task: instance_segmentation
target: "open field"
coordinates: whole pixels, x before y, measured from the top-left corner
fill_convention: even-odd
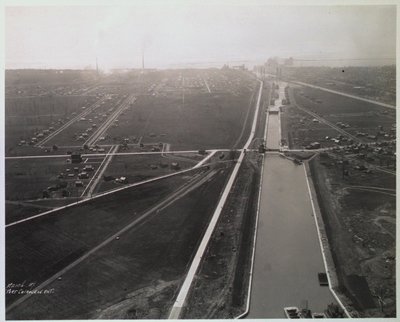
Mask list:
[[[72,197],[68,197],[70,198],[57,198],[45,199],[41,199],[30,201],[26,204],[31,204],[35,206],[52,208],[56,208],[68,205],[68,204],[75,203],[78,198]]]
[[[59,210],[53,213],[28,221],[7,228],[6,236],[7,240],[7,282],[19,283],[25,280],[38,283],[45,280],[54,274],[87,251],[138,217],[147,209],[164,198],[178,187],[188,181],[191,177],[182,175],[147,184],[143,186],[130,188],[98,198],[90,200],[86,203]],[[193,172],[193,175],[203,172],[201,169]],[[12,296],[7,298],[7,302],[13,301]]]
[[[394,172],[395,168],[395,117],[393,111],[349,98],[342,98],[341,96],[323,92],[319,90],[304,88],[297,86],[289,89],[292,104],[282,107],[282,127],[283,139],[288,142],[289,147],[293,149],[304,149],[314,142],[318,143],[320,148],[332,148],[337,151],[341,151],[344,159],[357,159],[362,166],[371,167],[378,167]]]
[[[83,198],[75,197],[61,197],[63,198],[40,199],[25,201],[5,201],[6,217],[6,224],[8,224],[20,220],[33,216],[37,215],[50,210],[64,206],[75,203]]]
[[[5,164],[6,172],[6,181],[5,188],[7,201],[27,201],[31,202],[36,200],[49,199],[65,197],[69,198],[69,202],[74,202],[74,198],[80,198],[87,187],[92,181],[95,176],[103,180],[99,168],[103,165],[106,158],[106,153],[111,152],[110,147],[106,147],[105,152],[99,155],[87,155],[82,158],[83,162],[79,163],[70,163],[70,155],[55,157],[40,157],[7,159]],[[162,158],[160,155],[139,156],[139,158],[156,159]],[[6,212],[7,221],[14,216],[11,210]],[[157,171],[153,171],[153,176],[157,176]],[[132,168],[140,172],[142,169]],[[185,167],[185,163],[182,163],[182,167]],[[131,174],[134,176],[139,174]],[[130,166],[126,165],[127,169]],[[79,185],[76,183],[80,181]]]
[[[104,173],[104,176],[110,176],[116,178],[125,177],[128,183],[134,183],[176,172],[178,170],[186,169],[196,164],[196,160],[191,162],[183,159],[178,161],[158,155],[129,155],[127,156],[114,156],[112,160]],[[113,180],[107,181],[101,179],[101,180],[95,192],[101,192],[122,186]],[[172,163],[178,163],[174,167]]]
[[[241,147],[250,130],[250,122],[254,108],[255,78],[246,72],[227,70],[186,70],[154,71],[142,75],[133,71],[101,76],[96,79],[84,73],[65,72],[65,74],[49,72],[47,76],[45,71],[25,71],[21,74],[10,71],[6,80],[7,93],[12,93],[14,88],[18,90],[22,87],[29,86],[16,97],[10,94],[6,103],[6,138],[7,156],[59,155],[59,158],[22,159],[6,159],[6,199],[10,201],[31,202],[45,198],[55,199],[66,197],[59,204],[74,201],[67,198],[79,198],[91,179],[94,172],[89,172],[89,178],[82,178],[83,187],[76,187],[77,174],[84,165],[68,165],[68,155],[75,151],[87,154],[108,152],[112,145],[121,145],[120,152],[196,149]],[[111,162],[109,172],[103,173],[112,176],[125,176],[133,182],[171,172],[171,163],[178,163],[179,169],[194,165],[202,157],[180,156],[165,155],[160,161],[156,160],[159,156],[141,157],[124,165],[117,160]],[[36,213],[39,208],[20,204],[8,205],[7,218],[19,218],[29,215],[29,209]],[[137,101],[131,104],[96,138],[95,134],[133,93],[138,94]],[[83,92],[76,93],[67,85],[73,75],[84,82],[87,96],[80,96]],[[31,86],[36,76],[39,90],[56,90],[53,85],[64,95],[42,95]],[[93,165],[95,172],[104,160],[104,156],[85,157],[83,162]],[[114,183],[101,181],[100,191],[115,187]],[[94,137],[91,150],[83,148],[84,143]],[[149,168],[146,161],[139,167],[140,160],[149,160]],[[24,74],[27,78],[26,84],[22,82]],[[74,167],[80,168],[75,173]]]
[[[250,92],[240,97],[234,97],[229,93],[213,94],[206,93],[186,94],[184,104],[180,95],[176,95],[165,97],[143,96],[139,97],[133,110],[120,117],[118,127],[111,128],[107,133],[109,137],[104,143],[118,142],[123,137],[128,137],[132,141],[140,139],[140,143],[169,143],[172,149],[198,149],[231,148],[239,138],[247,113],[247,109],[252,110],[254,104],[250,99],[254,92]]]
[[[299,80],[308,83],[338,91],[391,104],[395,106],[396,98],[396,65],[376,67],[349,67],[345,68],[317,67],[303,67],[289,68],[284,71],[285,77],[295,80]]]
[[[47,158],[11,159],[6,159],[6,200],[14,203],[7,203],[6,222],[11,222],[39,212],[39,205],[63,205],[79,201],[83,192],[89,184],[93,184],[92,180],[94,176],[98,177],[97,169],[104,163],[105,155],[97,156],[89,154],[83,158],[84,162],[80,164],[71,164],[68,157]],[[102,175],[97,186],[92,194],[122,187],[127,183],[133,183],[173,173],[193,166],[207,156],[194,153],[186,154],[165,154],[136,155],[118,155],[114,156]],[[86,171],[88,178],[78,178],[85,166],[93,166],[93,171]],[[228,159],[227,155],[221,152],[216,154],[212,160],[219,161]],[[126,178],[126,183],[118,183],[114,180],[122,177]],[[76,186],[77,179],[83,183],[81,187]],[[103,176],[109,177],[108,181],[104,180]],[[29,204],[23,204],[26,200]],[[106,148],[107,153],[110,148]]]
[[[109,243],[79,264],[63,274],[62,279],[51,283],[45,288],[54,289],[54,293],[49,295],[32,296],[8,314],[8,318],[17,319],[32,317],[57,319],[70,318],[159,318],[165,317],[173,301],[173,297],[212,213],[220,192],[230,171],[231,165],[210,170],[198,181],[200,185],[195,189],[185,193],[182,197],[165,205],[138,226],[135,226],[123,233],[117,241]],[[134,220],[132,205],[138,208],[138,202],[142,204],[150,199],[132,198],[132,193],[123,192],[131,201],[126,200],[122,201],[121,196],[113,196],[113,201],[120,201],[111,205],[115,209],[107,212],[108,224],[99,222],[103,220],[101,213],[96,215],[96,231],[91,224],[90,238],[83,232],[73,232],[76,241],[84,241],[88,245],[93,245],[118,230],[117,226],[122,227],[129,221]],[[71,215],[58,217],[71,222]],[[82,220],[87,211],[81,211],[79,220]],[[65,237],[67,224],[62,223],[63,231]],[[125,214],[121,207],[129,210],[130,214]],[[162,197],[152,191],[154,205],[154,196]],[[162,189],[158,183],[157,189]],[[9,257],[13,253],[8,251]],[[87,221],[90,215],[86,216]]]
[[[396,210],[395,195],[395,177],[389,174],[379,173],[371,173],[367,174],[362,171],[353,169],[351,162],[346,168],[350,170],[349,175],[342,177],[343,167],[340,163],[341,159],[339,155],[323,153],[312,161],[311,166],[313,178],[333,255],[341,289],[349,297],[360,314],[365,317],[382,316],[376,296],[380,296],[384,303],[382,311],[385,316],[395,316],[395,234]]]
[[[97,76],[95,71],[91,70],[51,70],[47,69],[43,70],[35,69],[25,69],[21,70],[5,70],[5,82],[6,80],[5,93],[7,97],[27,97],[53,95],[65,96],[76,95],[81,95],[88,92],[91,88],[95,87],[95,84]]]
[[[96,170],[102,159],[103,158],[93,159],[84,164],[75,164],[67,163],[68,158],[58,158],[44,159],[38,158],[36,159],[18,159],[6,160],[6,169],[5,184],[6,200],[30,200],[55,197],[75,197],[80,195],[84,187],[76,187],[74,182],[81,180],[85,186],[93,175],[94,171],[87,172],[88,178],[84,179],[78,179],[78,173],[82,172],[84,166],[91,164]],[[44,196],[44,190],[50,187],[47,191],[48,195]],[[63,190],[67,191],[63,194]]]
[[[289,148],[304,148],[313,142],[319,141],[322,148],[333,147],[337,145],[329,139],[324,139],[328,136],[329,138],[336,137],[339,133],[334,129],[325,124],[313,122],[313,117],[293,106],[283,106],[281,116],[282,138]]]
[[[90,138],[111,115],[122,102],[125,98],[118,96],[113,97],[109,96],[107,97],[103,97],[100,103],[83,116],[78,118],[74,123],[56,136],[47,142],[46,145],[51,146],[55,144],[60,146],[69,145],[83,145],[88,138]]]
[[[36,203],[27,202],[19,201],[6,201],[5,206],[6,213],[7,215],[6,220],[6,224],[32,216],[50,210],[54,208],[53,206],[36,204]],[[69,200],[69,204],[74,201]]]
[[[294,98],[297,104],[310,110],[334,124],[340,122],[345,124],[345,130],[351,134],[358,137],[362,142],[370,142],[376,140],[392,139],[395,138],[395,132],[393,131],[395,122],[395,110],[389,110],[373,104],[325,92],[314,88],[300,87],[293,87]],[[369,135],[378,137],[372,139]],[[365,133],[365,135],[359,135],[359,133]]]
[[[78,112],[82,106],[88,105],[94,103],[94,97],[80,96],[42,96],[38,97],[6,98],[5,103],[5,121],[6,151],[7,155],[13,152],[14,149],[22,148],[17,145],[23,140],[29,143],[31,139],[51,127],[55,130],[70,119],[72,114]]]

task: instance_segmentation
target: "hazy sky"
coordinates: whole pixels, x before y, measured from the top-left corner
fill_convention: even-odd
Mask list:
[[[100,68],[131,67],[141,67],[141,54],[144,47],[146,67],[173,67],[188,63],[194,64],[212,62],[222,63],[246,60],[261,62],[272,56],[320,59],[373,59],[373,61],[340,61],[344,64],[392,63],[396,55],[396,6],[300,6],[281,7],[266,5],[215,5],[175,5],[171,2],[166,2],[162,5],[103,6],[5,7],[6,68],[77,68],[94,67],[97,55]]]

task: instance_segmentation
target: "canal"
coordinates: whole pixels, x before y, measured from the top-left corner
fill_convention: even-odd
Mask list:
[[[268,117],[267,137],[266,144],[267,149],[278,150],[280,147],[281,136],[280,129],[280,117],[278,113],[274,113],[268,112],[270,113]]]
[[[285,318],[283,308],[289,306],[303,307],[307,303],[312,312],[323,312],[329,303],[336,302],[327,286],[319,286],[318,273],[325,271],[316,228],[303,165],[296,165],[291,161],[274,154],[268,154],[265,160],[263,176],[260,209],[258,221],[253,277],[248,318]]]

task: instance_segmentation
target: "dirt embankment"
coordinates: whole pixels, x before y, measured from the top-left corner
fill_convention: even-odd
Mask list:
[[[246,306],[253,241],[258,201],[258,195],[260,180],[261,156],[255,153],[248,153],[242,166],[237,179],[211,239],[203,261],[195,278],[194,284],[188,298],[187,306],[182,318],[234,318],[245,311]]]
[[[352,302],[361,317],[394,317],[396,313],[395,300],[395,197],[391,194],[379,189],[390,189],[396,178],[379,174],[367,174],[353,171],[347,176],[342,175],[343,169],[334,155],[325,154],[313,159],[310,163],[310,167],[331,249],[337,272],[340,289]],[[368,186],[378,188],[373,191],[358,190],[358,187],[365,190],[365,182],[367,178]]]

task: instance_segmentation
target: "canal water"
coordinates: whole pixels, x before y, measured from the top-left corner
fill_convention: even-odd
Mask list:
[[[285,88],[288,84],[284,82],[279,82],[279,90],[276,92],[279,94],[279,98],[276,99],[274,105],[270,105],[268,108],[268,121],[266,137],[266,147],[269,149],[276,150],[280,148],[281,138],[280,112],[280,108],[282,105],[282,101],[285,97]]]
[[[281,136],[280,131],[280,125],[279,114],[275,113],[277,114],[270,113],[268,119],[267,138],[266,143],[266,147],[269,149],[278,150],[280,147]]]
[[[259,218],[258,222],[255,258],[250,303],[250,309],[247,318],[285,318],[283,308],[289,306],[296,306],[301,307],[306,303],[313,312],[323,312],[328,304],[335,301],[328,287],[319,285],[318,272],[325,272],[310,200],[304,169],[303,165],[296,165],[291,161],[277,155],[270,154],[266,156],[264,167]]]

